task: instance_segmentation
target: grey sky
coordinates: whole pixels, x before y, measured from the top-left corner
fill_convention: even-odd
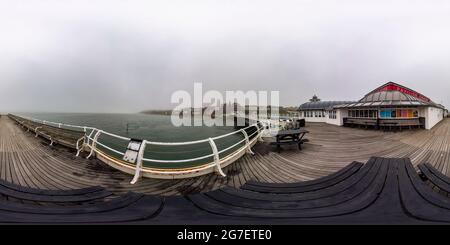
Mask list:
[[[171,108],[170,96],[176,89],[193,90],[193,82],[204,82],[205,89],[228,90],[280,90],[281,105],[298,105],[316,94],[324,100],[357,100],[372,89],[391,79],[422,93],[439,103],[450,106],[450,3],[446,1],[333,1],[263,1],[259,0],[183,1],[137,1],[89,0],[63,1],[57,0],[29,1],[0,1],[0,111],[134,112],[146,109]]]

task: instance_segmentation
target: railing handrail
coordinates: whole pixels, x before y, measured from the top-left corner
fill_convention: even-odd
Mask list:
[[[253,154],[250,148],[250,143],[249,139],[256,134],[256,137],[261,137],[263,126],[260,122],[257,122],[244,128],[222,135],[201,140],[181,142],[158,142],[143,140],[141,145],[142,151],[138,161],[134,167],[135,175],[131,183],[134,184],[140,176],[143,169],[148,172],[169,174],[182,173],[192,173],[200,170],[204,170],[210,168],[217,168],[216,170],[220,175],[225,176],[225,175],[220,166],[221,160],[220,154],[230,150],[245,142],[245,147],[242,147],[222,157],[224,159],[240,152],[243,150]],[[172,146],[176,146],[200,144],[201,143],[209,143],[212,150],[212,154],[207,154],[202,156],[188,159],[172,160],[152,159],[143,157],[143,151],[147,145]],[[95,152],[99,151],[96,146],[97,144],[110,151],[122,156],[126,154],[98,141],[99,135],[104,134],[121,140],[130,141],[131,138],[112,133],[93,127],[66,124],[26,117],[12,115],[15,117],[24,119],[46,125],[50,124],[57,125],[60,129],[62,126],[71,128],[83,129],[85,134],[84,139],[84,144],[90,149],[90,153],[87,158],[88,158]],[[178,163],[191,162],[209,158],[212,157],[214,161],[195,167],[188,167],[185,169],[174,171],[160,171],[150,168],[145,168],[142,163],[145,162],[170,163]],[[241,132],[244,138],[236,143],[219,151],[216,145],[215,140],[221,139]],[[245,130],[256,126],[256,131],[248,135]],[[78,156],[82,148],[80,148],[77,153]],[[92,130],[88,135],[87,129]],[[16,119],[19,123],[23,125],[23,121],[21,122]]]
[[[77,128],[80,129],[99,130],[101,130],[97,128],[88,126],[84,126],[68,124],[49,121],[24,116],[20,116],[21,118],[26,119],[30,121],[41,123],[45,125],[48,124],[59,125],[67,127]],[[195,144],[204,143],[208,142],[209,139],[202,139],[204,140],[199,140],[180,142],[166,142],[148,141],[145,143],[153,145],[170,146],[175,146],[190,145]],[[102,134],[104,134],[120,139],[128,141],[132,139],[131,138],[123,136],[106,131],[102,130]],[[211,139],[215,140],[227,137],[231,135],[239,133],[242,129],[234,131],[226,134],[225,134],[213,137]],[[244,128],[243,128],[244,131],[245,130],[255,126],[259,124],[258,123],[254,123],[254,124],[248,126]]]

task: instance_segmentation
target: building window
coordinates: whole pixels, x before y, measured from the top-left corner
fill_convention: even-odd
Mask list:
[[[349,117],[360,118],[377,118],[378,116],[378,110],[349,110],[348,113]]]
[[[380,111],[380,117],[383,118],[417,118],[418,116],[418,111],[414,109],[382,109],[384,110]]]
[[[391,110],[391,116],[392,118],[396,118],[397,116],[396,110]]]
[[[336,119],[337,118],[336,114],[336,110],[331,110],[333,111],[329,111],[328,116],[330,119]]]
[[[382,110],[380,113],[380,117],[383,118],[390,118],[391,116],[391,111],[389,110]]]

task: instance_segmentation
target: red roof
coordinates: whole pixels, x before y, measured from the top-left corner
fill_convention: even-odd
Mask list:
[[[389,82],[374,90],[367,95],[369,95],[373,93],[385,91],[398,91],[400,92],[414,97],[425,102],[433,102],[429,98],[413,90],[393,82]]]

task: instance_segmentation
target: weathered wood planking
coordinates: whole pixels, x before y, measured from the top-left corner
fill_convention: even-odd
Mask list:
[[[267,150],[268,145],[258,145],[255,150],[256,156],[247,155],[224,170],[228,173],[226,179],[216,175],[210,175],[191,179],[179,180],[165,180],[143,179],[135,185],[128,184],[132,176],[124,174],[109,167],[97,160],[87,160],[82,157],[75,158],[73,150],[58,146],[50,147],[47,142],[22,129],[9,118],[5,116],[0,118],[0,178],[18,184],[35,188],[50,189],[72,189],[100,185],[114,192],[120,193],[131,190],[138,192],[167,195],[183,194],[200,191],[207,191],[218,188],[224,185],[239,187],[251,179],[263,182],[273,182],[277,183],[302,181],[314,179],[327,175],[340,169],[352,161],[366,162],[371,156],[390,157],[410,157],[414,165],[425,162],[430,162],[440,171],[450,176],[450,119],[446,119],[431,130],[406,130],[398,133],[340,127],[324,124],[308,124],[306,128],[310,133],[306,136],[311,142],[305,143],[302,151],[298,151],[296,147],[287,148],[279,154],[272,149]]]

